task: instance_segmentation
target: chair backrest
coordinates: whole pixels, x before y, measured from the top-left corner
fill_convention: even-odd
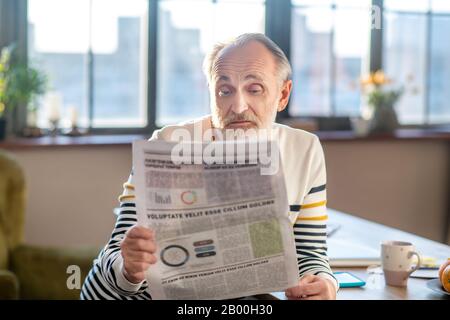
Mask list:
[[[8,258],[9,252],[23,242],[24,226],[26,198],[26,187],[24,173],[22,168],[14,157],[10,153],[0,150],[0,269],[4,269],[8,267]]]

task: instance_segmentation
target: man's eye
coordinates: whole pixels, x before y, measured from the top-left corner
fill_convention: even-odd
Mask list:
[[[223,89],[220,89],[218,93],[220,97],[221,96],[229,96],[231,94],[231,90],[230,90],[226,88],[221,88]]]
[[[259,94],[263,92],[261,91],[263,91],[261,86],[257,85],[252,85],[254,86],[250,86],[248,90],[251,94]]]

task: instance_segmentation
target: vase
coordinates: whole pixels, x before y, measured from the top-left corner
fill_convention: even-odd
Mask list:
[[[372,116],[370,120],[370,134],[391,134],[397,129],[399,125],[397,115],[395,110],[393,106],[373,106],[373,112]]]

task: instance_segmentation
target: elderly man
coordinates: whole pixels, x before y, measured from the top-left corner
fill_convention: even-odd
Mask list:
[[[326,172],[323,152],[318,138],[312,134],[275,123],[276,114],[284,109],[288,102],[292,87],[290,64],[281,49],[272,41],[262,34],[244,34],[228,42],[216,44],[211,52],[205,59],[204,68],[208,81],[211,99],[211,115],[203,118],[178,125],[165,127],[154,132],[151,139],[171,140],[172,133],[177,129],[182,128],[193,132],[197,126],[205,130],[213,128],[217,130],[235,129],[266,129],[271,131],[279,145],[290,207],[289,216],[293,224],[293,230],[296,243],[299,277],[298,285],[286,290],[286,296],[291,299],[335,299],[338,285],[329,266],[327,255],[326,234]],[[85,281],[81,295],[81,299],[151,299],[145,277],[146,271],[151,272],[152,266],[157,260],[155,253],[157,244],[154,240],[153,231],[137,225],[133,179],[132,174],[124,186],[124,193],[119,197],[120,209],[116,224],[110,240],[94,262],[93,267]]]

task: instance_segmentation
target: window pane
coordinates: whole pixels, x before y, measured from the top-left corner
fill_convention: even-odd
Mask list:
[[[406,14],[386,13],[385,18],[384,37],[384,64],[387,75],[393,79],[396,86],[405,86],[406,91],[403,96],[399,101],[397,105],[399,120],[402,124],[420,123],[424,122],[425,79],[426,61],[426,15],[414,15]]]
[[[213,2],[209,0],[188,1],[184,0],[168,0],[159,2],[158,49],[157,78],[157,117],[156,122],[159,126],[205,115],[209,113],[209,97],[206,80],[202,70],[202,63],[205,54],[216,41],[221,40],[247,32],[264,32],[264,1],[221,1]]]
[[[338,8],[341,7],[350,7],[357,8],[355,7],[362,8],[369,8],[371,5],[371,0],[336,0],[335,2]]]
[[[333,0],[292,0],[291,2],[293,6],[326,6],[330,7],[333,3]]]
[[[360,112],[360,93],[359,80],[362,73],[369,69],[367,60],[369,43],[370,25],[370,10],[352,10],[342,9],[336,10],[335,19],[335,30],[334,47],[336,80],[335,85],[335,106],[337,115],[358,115]]]
[[[294,6],[327,6],[331,7],[331,5],[335,5],[339,7],[357,7],[361,8],[362,7],[366,8],[370,6],[371,4],[371,0],[293,0],[291,1]]]
[[[431,8],[433,12],[444,13],[449,13],[450,11],[450,1],[448,0],[431,0]]]
[[[289,110],[291,115],[295,116],[302,115],[328,115],[330,112],[330,70],[331,50],[332,10],[325,8],[294,8],[292,14],[291,45],[291,60],[293,72],[293,90]]]
[[[29,0],[29,55],[31,60],[35,60],[41,68],[49,74],[51,89],[61,94],[63,103],[61,114],[61,127],[70,127],[69,110],[73,107],[78,109],[80,127],[88,127],[88,90],[87,53],[91,46],[93,53],[93,66],[94,82],[92,87],[93,97],[93,127],[133,127],[146,125],[146,80],[147,15],[148,1],[142,0],[126,1],[121,0]],[[48,126],[46,112],[41,112],[39,116],[39,126]]]
[[[450,123],[450,108],[449,104],[450,100],[450,61],[449,57],[450,53],[450,41],[442,41],[448,37],[448,30],[450,30],[450,16],[434,16],[432,20],[431,58],[430,73],[430,90],[429,94],[430,100],[430,122],[435,123]]]
[[[89,45],[89,0],[28,0],[28,37],[29,59],[48,74],[50,82],[50,90],[56,91],[62,96],[61,121],[60,126],[69,128],[69,108],[74,105],[78,110],[80,126],[87,126],[88,120],[87,105],[85,56]],[[38,126],[48,127],[48,112],[44,103],[39,112]]]
[[[144,0],[93,0],[92,7],[92,48],[94,56],[94,78],[93,127],[128,127],[145,126],[147,115],[146,107],[147,63],[147,20],[148,2]]]
[[[363,70],[368,70],[367,61],[371,20],[370,1],[339,0],[335,2],[337,8],[312,6],[306,7],[294,7],[292,21],[291,60],[293,67],[294,90],[290,106],[290,114],[294,116],[303,115],[357,115],[360,111],[360,96],[359,79]],[[304,1],[297,1],[293,3],[299,3]],[[331,81],[335,81],[332,87]]]
[[[384,8],[389,9],[387,10],[405,11],[426,12],[429,8],[429,0],[384,0],[384,5],[383,3]]]

